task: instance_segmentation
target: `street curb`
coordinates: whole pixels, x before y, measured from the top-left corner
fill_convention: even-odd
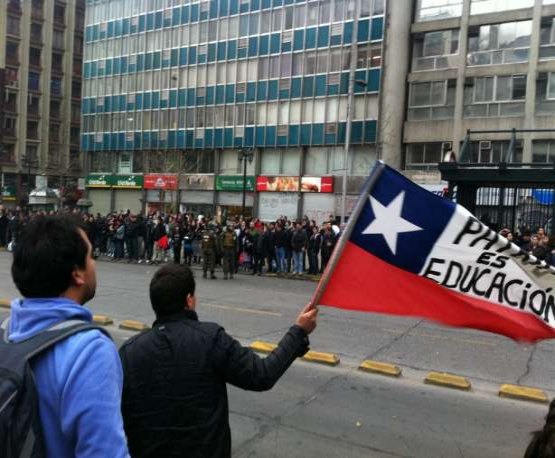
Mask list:
[[[505,384],[500,387],[498,395],[501,397],[504,397],[514,399],[524,400],[542,403],[548,403],[548,398],[544,391],[540,389],[517,385]]]
[[[151,328],[146,324],[138,321],[132,320],[124,320],[119,324],[119,328],[124,330],[137,331],[143,331]]]
[[[467,391],[471,390],[471,384],[467,378],[460,376],[452,374],[436,372],[429,372],[424,381],[424,383],[456,389]]]
[[[318,363],[326,365],[335,366],[340,363],[340,358],[336,355],[332,353],[309,351],[302,359],[306,361],[311,362]],[[260,341],[255,341],[249,346],[252,350],[263,353],[269,353],[275,349],[277,345],[272,343]]]
[[[11,301],[4,299],[0,299],[0,308],[9,309],[11,309]]]
[[[393,364],[371,360],[364,360],[358,367],[359,371],[366,372],[383,375],[391,377],[400,377],[403,371],[397,366]]]
[[[108,316],[104,315],[93,315],[93,323],[104,326],[110,325],[114,323],[112,319]]]

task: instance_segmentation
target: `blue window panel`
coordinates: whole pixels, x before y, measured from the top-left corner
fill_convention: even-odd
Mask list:
[[[172,23],[172,17],[163,17],[163,20],[162,27],[171,27]]]
[[[91,66],[90,62],[88,62],[84,64],[84,77],[85,79],[89,79],[91,76]]]
[[[105,71],[104,69],[99,67],[97,70],[97,75],[100,76],[104,76],[104,71]]]
[[[171,56],[170,54],[170,58],[166,59],[164,59],[162,58],[161,64],[161,68],[169,68],[170,66],[170,62]]]
[[[227,58],[230,59],[235,59],[237,56],[237,41],[235,40],[233,40],[228,42],[227,54]]]
[[[303,86],[302,97],[312,97],[314,92],[314,77],[306,77],[304,78],[303,79]]]
[[[167,149],[167,139],[159,139],[158,142],[158,148],[165,149]]]
[[[272,0],[262,0],[262,9],[264,9],[271,8],[272,4]]]
[[[287,136],[278,136],[276,146],[281,147],[287,146],[288,142]]]
[[[318,96],[324,96],[326,95],[327,83],[327,76],[325,75],[317,75],[315,79],[315,95]]]
[[[187,65],[188,59],[188,48],[184,47],[179,49],[179,64],[180,66],[184,66]]]
[[[127,99],[126,95],[120,95],[119,98],[119,109],[120,111],[124,111],[127,104]]]
[[[152,147],[156,148],[158,145],[158,132],[154,131],[151,131],[150,140],[151,144],[151,148]]]
[[[129,69],[127,68],[129,67],[128,62],[128,57],[126,56],[122,56],[120,59],[120,72],[121,74],[125,74],[128,73]]]
[[[324,142],[324,125],[320,123],[313,125],[312,134],[312,144],[315,145],[322,145]]]
[[[229,0],[229,15],[233,15],[238,13],[239,11],[239,0]]]
[[[98,70],[97,71],[98,67],[97,62],[92,62],[91,65],[91,77],[93,78],[97,76]]]
[[[260,9],[260,0],[251,0],[250,5],[251,3],[251,11],[255,11]]]
[[[180,24],[181,20],[181,9],[179,8],[174,8],[172,11],[172,26],[176,26]]]
[[[284,52],[291,52],[292,48],[292,43],[290,42],[286,42],[282,43],[281,51]]]
[[[101,40],[106,38],[106,32],[104,31],[99,30],[99,39]]]
[[[344,24],[343,42],[344,44],[351,43],[353,38],[353,24],[354,23],[350,22]]]
[[[216,128],[214,131],[214,147],[223,147],[223,129],[219,128]]]
[[[374,119],[370,121],[365,121],[364,124],[364,141],[370,143],[375,143],[376,141],[377,127],[377,123]]]
[[[276,126],[267,126],[266,129],[266,137],[265,142],[266,146],[275,146],[276,142],[276,138],[277,130]]]
[[[119,58],[114,58],[112,62],[111,63],[111,70],[114,75],[118,75],[127,72],[123,72],[121,68],[121,59]]]
[[[161,68],[161,52],[154,52],[152,56],[153,56],[152,67],[153,69],[157,69]]]
[[[314,26],[313,28],[306,29],[305,48],[310,49],[315,48],[316,46],[316,34],[317,30]]]
[[[254,146],[254,127],[245,127],[244,134],[244,145],[247,146]]]
[[[122,27],[123,21],[121,20],[116,20],[114,26],[114,36],[117,37],[121,36],[122,34]]]
[[[208,18],[208,11],[200,11],[199,19],[200,21],[207,20]]]
[[[332,35],[330,39],[330,45],[332,46],[341,44],[342,36],[340,35]]]
[[[105,75],[107,76],[112,75],[113,61],[113,59],[107,59],[106,62]]]
[[[145,53],[144,66],[145,70],[149,70],[152,69],[152,53],[147,53],[146,55]]]
[[[227,84],[225,88],[225,99],[226,103],[233,103],[234,101],[235,89],[234,84]]]
[[[143,98],[143,108],[145,109],[149,109],[153,106],[151,104],[152,94],[149,92],[145,92]]]
[[[218,17],[218,0],[211,0],[209,8],[209,16],[212,20],[213,19]]]
[[[86,27],[85,32],[85,42],[91,42],[93,38],[93,28],[89,26],[90,27]]]
[[[204,143],[203,139],[201,139],[195,138],[194,148],[197,149],[203,149],[204,147]]]
[[[186,24],[189,22],[190,18],[190,9],[188,5],[187,6],[183,6],[181,9],[181,24]]]
[[[184,148],[185,146],[185,132],[186,131],[182,130],[177,131],[176,147],[179,148]]]
[[[277,100],[278,96],[278,80],[272,80],[268,82],[268,100]]]
[[[170,90],[169,95],[169,106],[173,108],[177,107],[177,90],[173,89],[175,90]]]
[[[137,93],[135,97],[135,104],[137,109],[139,110],[143,108],[143,94]]]
[[[111,142],[110,135],[109,133],[104,133],[103,136],[102,149],[105,150],[109,150]]]
[[[140,15],[139,18],[138,31],[141,32],[145,31],[146,29],[146,24],[147,20],[146,15]]]
[[[283,4],[283,0],[272,0],[272,6],[274,7],[278,6],[282,6]]]
[[[291,83],[291,98],[297,98],[301,97],[302,82],[302,78],[292,78]]]
[[[220,60],[225,60],[226,56],[227,43],[225,42],[220,42],[218,43],[217,44],[217,58],[220,62]]]
[[[145,54],[138,54],[137,57],[137,62],[136,71],[139,72],[143,71],[144,69]]]
[[[310,145],[311,139],[311,125],[309,124],[303,124],[302,126],[301,124],[300,140],[300,144],[303,145]]]
[[[142,148],[146,149],[150,147],[150,132],[143,132],[142,137]]]
[[[361,143],[362,141],[363,127],[363,122],[361,121],[354,121],[352,123],[351,138],[351,142],[354,143]]]
[[[175,148],[176,146],[176,131],[172,130],[168,131],[168,141],[167,141],[169,149],[170,148]]]
[[[120,111],[119,96],[115,95],[113,96],[109,96],[105,97],[104,105],[102,109],[103,109],[103,112],[108,112],[112,111],[116,112]]]
[[[113,21],[111,21],[107,23],[107,27],[106,36],[108,38],[113,38],[115,25]]]
[[[125,141],[125,150],[134,150],[135,148],[134,141],[132,140],[128,141]]]
[[[179,107],[183,107],[186,106],[187,96],[187,90],[185,89],[179,89],[178,92],[178,105]]]
[[[214,105],[215,97],[215,90],[214,86],[209,86],[211,87],[206,87],[205,92],[206,90],[206,104],[212,105],[213,103]]]
[[[134,144],[136,149],[140,149],[141,147],[141,132],[135,132],[134,135]]]
[[[346,94],[348,93],[349,83],[349,73],[345,72],[341,74],[340,85],[339,90],[340,94]]]
[[[99,39],[99,27],[98,25],[94,25],[92,31],[92,40],[95,41]]]
[[[241,137],[235,137],[234,140],[234,146],[235,148],[239,148],[243,147],[243,138]]]
[[[256,100],[256,83],[252,82],[248,82],[250,83],[247,83],[246,92],[246,98],[247,102],[251,102]]]
[[[244,103],[245,101],[245,93],[243,92],[239,93],[237,93],[235,94],[236,100],[235,98],[235,103]]]
[[[207,59],[207,58],[206,54],[199,54],[198,57],[197,62],[198,64],[202,64],[206,63]]]
[[[208,62],[214,62],[216,59],[216,44],[214,43],[208,45],[208,49],[207,58]]]
[[[248,48],[248,53],[249,57],[258,55],[257,54],[258,48],[258,38],[256,37],[251,37],[250,39],[249,37]]]
[[[129,33],[134,34],[138,32],[138,23],[135,25],[134,25],[129,22],[128,21],[129,27]],[[124,34],[122,30],[122,35],[125,35],[125,32]]]
[[[296,50],[302,50],[304,47],[304,30],[300,29],[302,30],[296,30],[294,31],[293,42],[293,49]]]
[[[126,110],[129,111],[134,111],[135,109],[135,104],[131,102],[128,102],[126,105]]]
[[[239,12],[241,13],[245,13],[249,11],[249,4],[248,2],[246,3],[240,3],[239,8]]]
[[[160,107],[160,93],[158,92],[153,92],[151,101],[152,99],[151,105],[152,103],[152,108],[155,109]]]
[[[185,146],[188,147],[193,147],[194,142],[194,138],[193,131],[189,130],[187,130],[185,136],[186,134],[185,142]]]
[[[194,106],[196,97],[195,94],[195,90],[194,88],[191,88],[187,89],[187,106]]]
[[[290,125],[289,127],[288,144],[292,146],[293,145],[298,145],[299,143],[299,135],[300,131],[299,126],[295,125]]]
[[[204,139],[205,147],[213,147],[214,135],[214,131],[211,129],[206,129],[205,132],[205,137]]]
[[[197,47],[195,46],[193,46],[189,48],[188,64],[190,65],[194,65],[196,63],[197,59]]]
[[[216,88],[216,94],[215,99],[216,104],[223,104],[225,99],[225,86],[223,85],[217,85]]]
[[[256,127],[255,141],[255,145],[258,146],[264,146],[264,133],[265,135],[264,129],[265,131],[264,127]]]
[[[279,33],[275,34],[270,35],[270,52],[271,54],[280,52],[280,38],[281,38]]]
[[[375,40],[379,40],[383,39],[383,17],[379,17],[377,18],[373,18],[372,20],[371,35],[370,39],[373,41]]]
[[[81,111],[82,114],[88,114],[90,109],[91,101],[91,99],[89,98],[84,98],[82,102]]]
[[[122,20],[122,35],[128,35],[130,32],[130,19],[128,18],[126,18]]]
[[[179,50],[175,48],[171,50],[171,54],[170,61],[172,67],[176,66],[178,65],[179,55]]]
[[[108,135],[108,145],[111,145],[113,149],[118,149],[119,138],[119,134],[117,133],[111,133],[109,134]],[[125,141],[125,134],[123,139],[122,143],[126,142]]]
[[[229,0],[219,0],[219,15],[222,16],[227,16],[229,11]]]
[[[199,5],[198,3],[196,4],[191,5],[191,22],[198,22],[199,20]]]
[[[81,149],[87,151],[89,150],[89,139],[88,135],[81,135]]]
[[[321,48],[328,45],[330,41],[330,27],[327,25],[325,25],[321,27],[318,27],[318,47]]]
[[[233,145],[233,128],[225,128],[224,131],[224,147],[232,147]]]
[[[162,11],[159,11],[155,13],[155,19],[154,21],[155,29],[158,29],[163,27],[163,15]]]
[[[200,96],[196,98],[196,104],[197,106],[201,105],[204,105],[205,103],[205,98],[204,96]]]
[[[154,15],[155,17],[154,13],[150,13],[146,15],[146,30],[148,30],[149,31],[154,29],[154,20],[155,22]]]
[[[244,48],[239,48],[237,54],[237,58],[239,59],[247,57],[247,49],[246,47]]]
[[[284,5],[290,5],[296,2],[294,1],[296,0],[284,0]],[[297,0],[298,3],[301,0]]]
[[[328,145],[332,145],[336,144],[336,135],[334,134],[325,134],[325,144]]]
[[[267,55],[269,52],[269,35],[265,35],[260,37],[259,48],[259,55]]]
[[[259,81],[257,87],[257,100],[260,101],[266,100],[267,86],[267,81]]]
[[[369,20],[367,19],[363,19],[365,20],[360,20],[358,24],[357,37],[357,42],[363,42],[368,41],[369,29]]]
[[[282,99],[286,99],[290,98],[290,90],[288,89],[283,89],[279,90],[279,98]]]
[[[355,73],[355,78],[354,87],[353,89],[354,93],[362,93],[366,92],[367,89],[364,83],[363,85],[362,82],[365,82],[367,78],[366,77],[366,70],[357,70]]]

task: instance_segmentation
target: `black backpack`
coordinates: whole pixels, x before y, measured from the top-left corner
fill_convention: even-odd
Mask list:
[[[9,317],[0,324],[0,458],[37,458],[45,456],[45,451],[41,425],[38,413],[38,399],[34,379],[30,365],[31,359],[52,347],[57,343],[68,337],[77,333],[92,329],[97,329],[109,336],[103,328],[78,320],[71,320],[63,321],[28,339],[16,343],[8,342]]]

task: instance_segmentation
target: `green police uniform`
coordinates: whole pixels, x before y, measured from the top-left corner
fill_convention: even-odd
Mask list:
[[[207,276],[207,271],[210,270],[212,280],[217,278],[214,273],[215,269],[216,256],[217,248],[217,240],[214,231],[210,229],[207,229],[202,232],[202,239],[203,267],[203,277],[206,278]]]
[[[220,243],[223,251],[222,262],[224,275],[224,279],[228,279],[228,274],[231,279],[233,279],[233,274],[235,265],[236,249],[236,234],[232,229],[228,228],[221,234],[220,239]]]

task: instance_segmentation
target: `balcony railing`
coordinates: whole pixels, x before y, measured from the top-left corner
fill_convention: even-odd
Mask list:
[[[442,56],[420,57],[414,59],[413,64],[413,71],[425,71],[443,69],[450,68],[454,68],[458,66],[458,62],[459,58],[458,55],[440,55]]]
[[[504,64],[524,62],[528,62],[529,58],[529,47],[523,48],[501,49],[493,50],[472,52],[468,54],[467,62],[469,66]]]

